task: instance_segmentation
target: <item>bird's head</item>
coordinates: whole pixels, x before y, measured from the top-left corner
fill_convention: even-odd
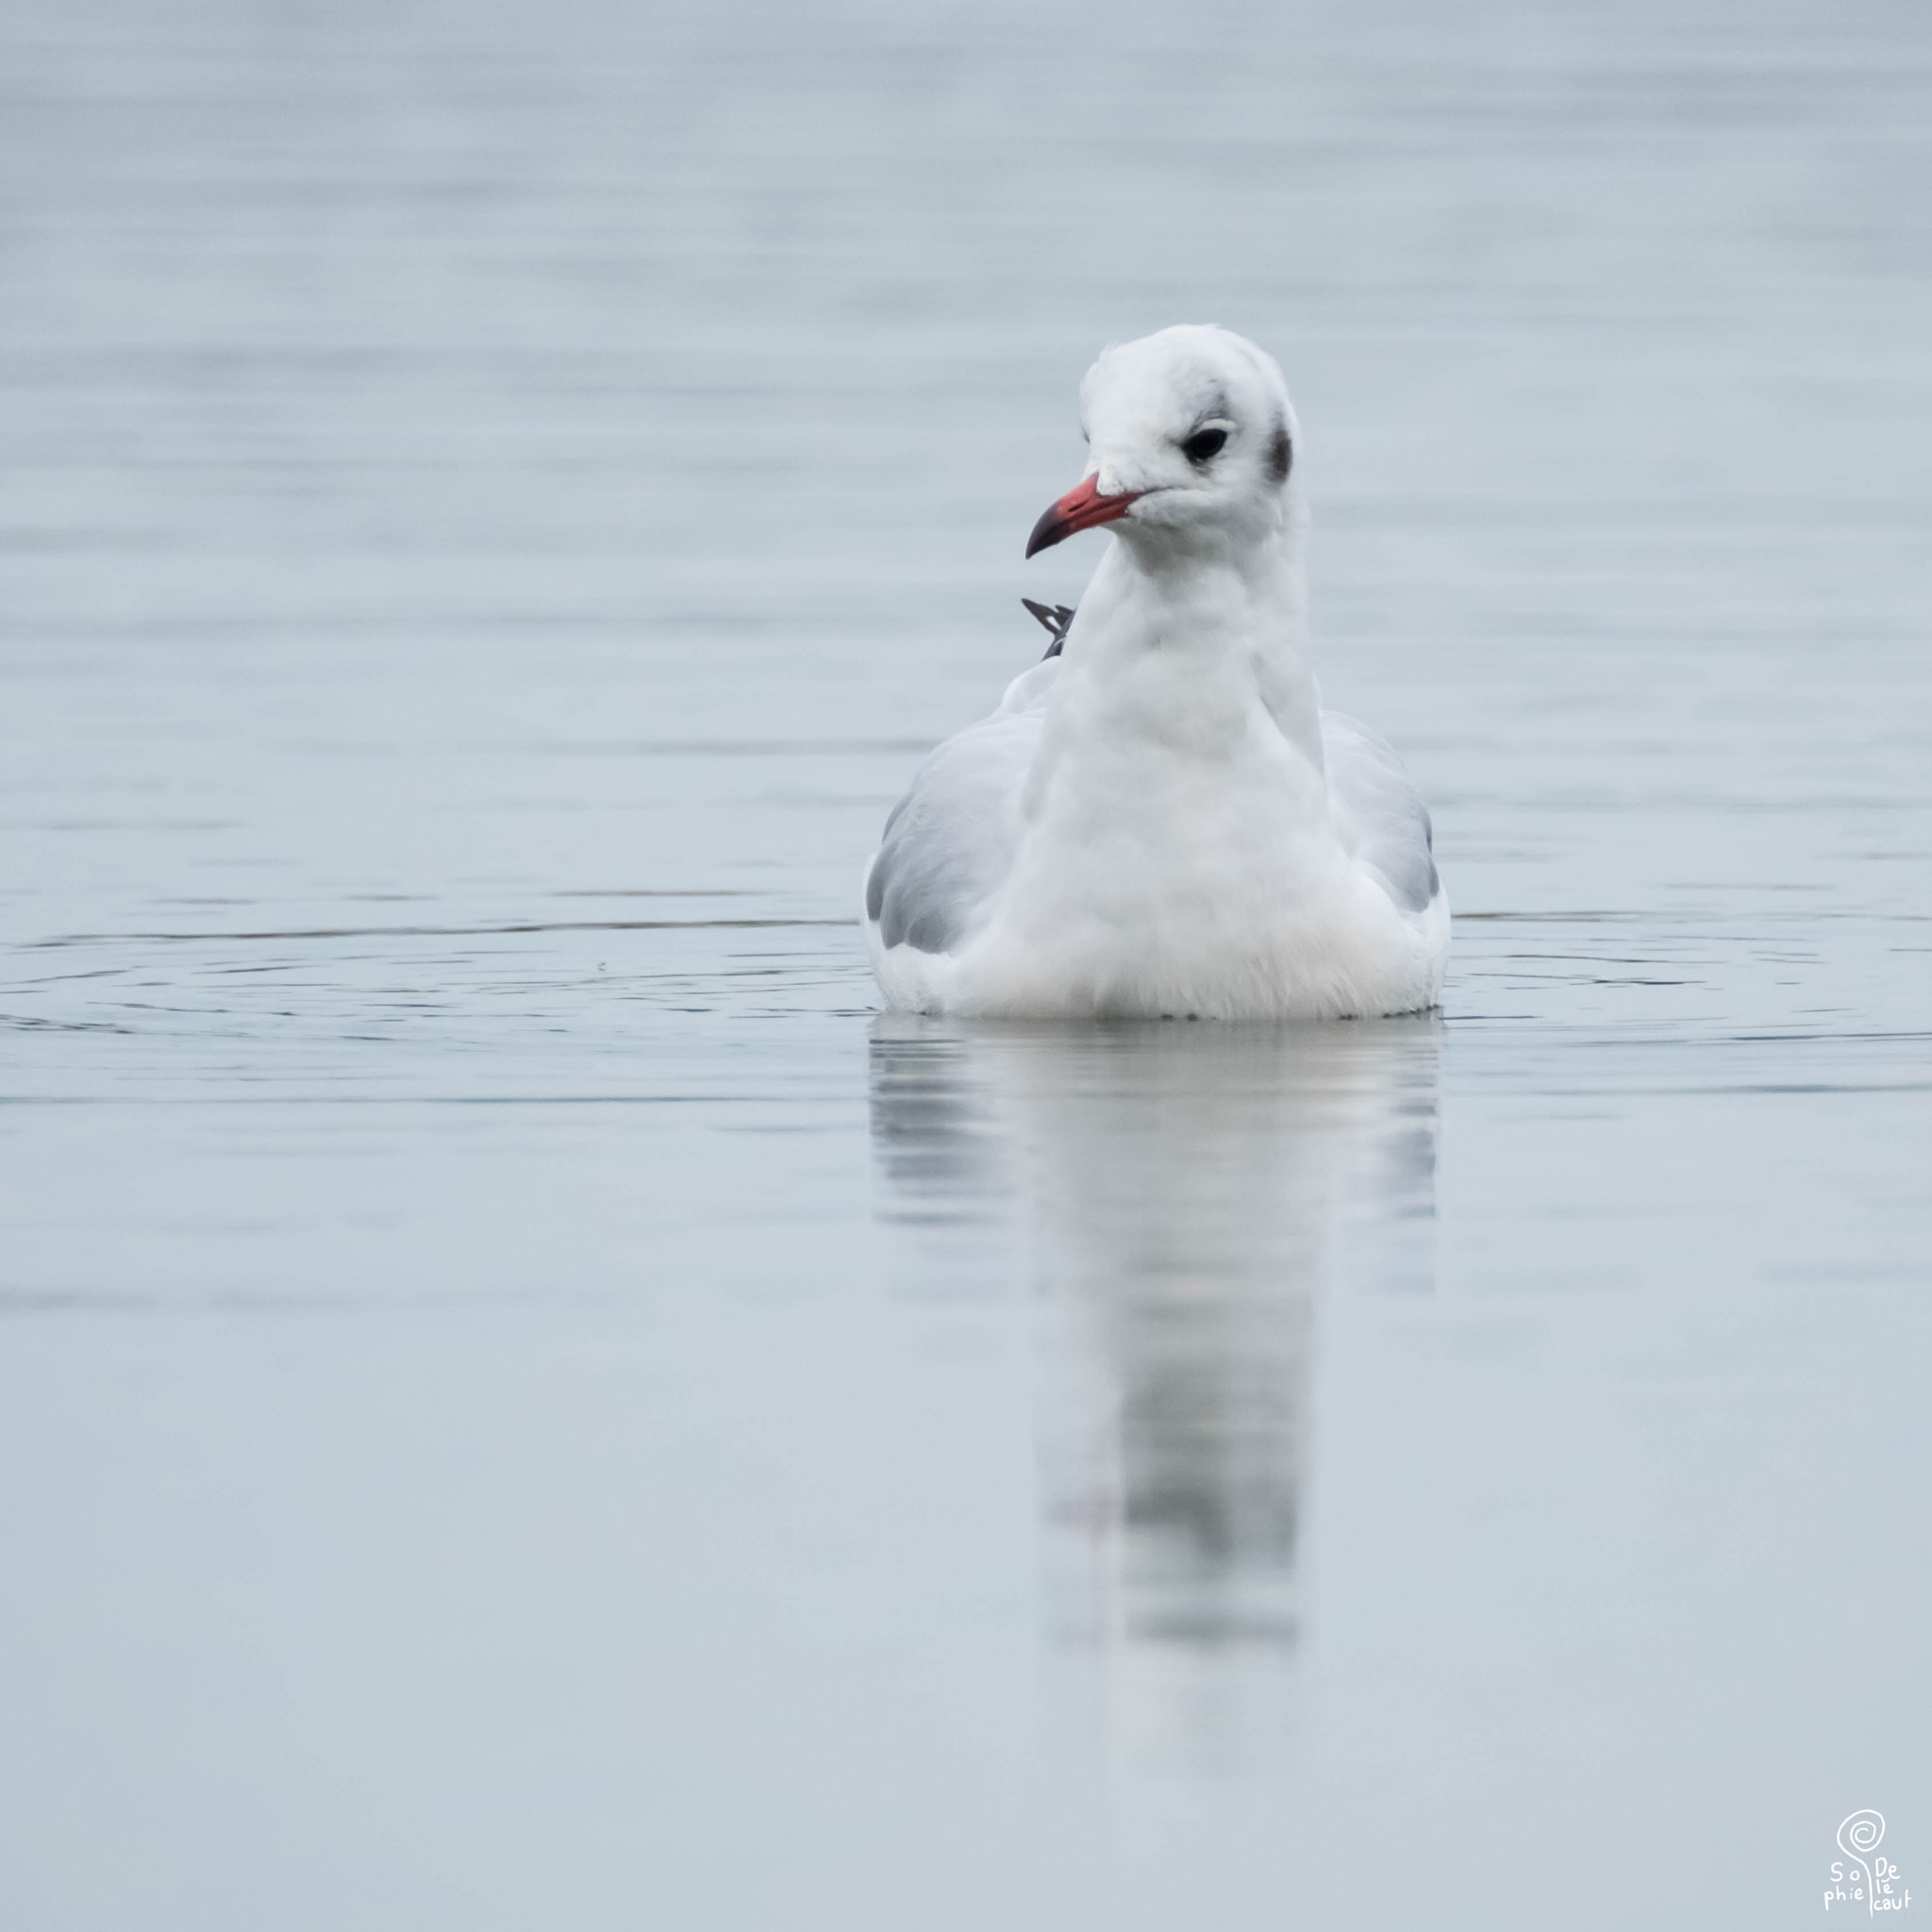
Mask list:
[[[1028,558],[1083,529],[1107,524],[1151,561],[1164,554],[1246,548],[1291,526],[1290,482],[1294,463],[1296,423],[1285,385],[1274,358],[1246,340],[1218,326],[1183,325],[1102,352],[1081,387],[1082,425],[1091,455],[1085,477],[1042,515],[1028,540]]]

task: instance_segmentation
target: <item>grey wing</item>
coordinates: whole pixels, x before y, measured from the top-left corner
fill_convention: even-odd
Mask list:
[[[1018,841],[1020,798],[1041,728],[1045,697],[1059,663],[1050,658],[1014,683],[999,711],[939,746],[921,766],[908,791],[890,816],[864,888],[866,916],[887,949],[903,943],[931,955],[953,951],[974,929],[988,901],[1010,870]]]
[[[1357,858],[1380,877],[1397,907],[1420,914],[1441,890],[1432,852],[1432,827],[1426,806],[1391,746],[1372,730],[1347,715],[1324,710],[1321,717],[1328,785]]]

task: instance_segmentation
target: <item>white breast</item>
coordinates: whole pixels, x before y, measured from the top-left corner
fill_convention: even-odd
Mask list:
[[[1408,917],[1351,850],[1350,827],[1334,807],[1321,764],[1283,734],[1252,678],[1234,664],[1216,676],[1179,658],[1152,664],[1124,686],[1073,661],[1054,692],[1024,791],[1017,852],[980,930],[958,954],[945,1002],[950,1010],[1009,1015],[1330,1016],[1410,1009],[1433,1004],[1439,986],[1447,906]]]

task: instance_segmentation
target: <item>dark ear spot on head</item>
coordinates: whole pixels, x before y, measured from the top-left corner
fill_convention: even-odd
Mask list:
[[[1286,482],[1291,467],[1292,454],[1291,440],[1285,422],[1276,422],[1268,448],[1267,461],[1268,476],[1276,487]]]

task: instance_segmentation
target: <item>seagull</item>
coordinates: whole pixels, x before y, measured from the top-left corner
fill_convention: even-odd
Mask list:
[[[1423,1011],[1438,1003],[1451,925],[1425,805],[1390,744],[1355,720],[1322,708],[1310,668],[1297,422],[1278,365],[1253,342],[1215,325],[1181,325],[1104,351],[1080,386],[1086,475],[1036,523],[1025,556],[1102,525],[1113,536],[1076,608],[1026,604],[1056,640],[1046,658],[1011,682],[994,713],[941,743],[920,766],[865,873],[864,913],[871,961],[889,1008],[935,1014],[1017,1019],[1330,1019]]]

